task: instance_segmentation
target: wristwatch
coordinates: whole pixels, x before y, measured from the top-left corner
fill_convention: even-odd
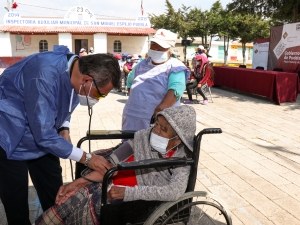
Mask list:
[[[88,166],[89,163],[92,157],[92,154],[88,153],[87,152],[86,157],[85,164],[83,165]]]

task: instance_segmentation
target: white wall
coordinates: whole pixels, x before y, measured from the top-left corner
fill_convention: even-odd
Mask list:
[[[70,33],[59,33],[58,36],[58,44],[60,45],[64,45],[68,47],[71,52],[72,50],[73,43],[72,40],[72,34]]]
[[[57,45],[60,44],[68,46],[71,52],[75,53],[75,39],[88,39],[88,49],[93,46],[95,53],[105,53],[109,52],[113,53],[113,44],[115,40],[120,40],[122,44],[122,52],[126,52],[129,54],[140,54],[144,57],[148,51],[149,45],[149,36],[124,36],[112,35],[112,36],[102,33],[91,35],[74,35],[67,33],[52,34],[42,35],[30,35],[31,40],[30,44],[26,45],[23,41],[24,39],[24,35],[20,34],[22,37],[22,45],[24,49],[17,50],[17,43],[15,34],[4,33],[0,33],[0,40],[2,45],[0,53],[1,56],[26,56],[40,52],[39,51],[39,42],[42,40],[47,40],[48,44],[48,50],[53,51],[53,45]]]
[[[148,50],[149,47],[148,38],[149,40],[148,36],[108,36],[107,51],[113,53],[115,53],[116,52],[113,52],[114,42],[114,41],[119,40],[121,41],[121,44],[122,52],[125,52],[132,55],[133,54],[139,54],[143,56],[143,59]]]
[[[12,56],[12,49],[11,44],[10,33],[7,32],[3,33],[5,32],[0,32],[0,39],[1,47],[0,56]]]
[[[94,52],[97,53],[107,53],[107,34],[105,33],[96,33],[98,34],[94,34]]]
[[[24,47],[24,49],[20,50],[22,49],[17,50],[17,44],[16,37],[13,33],[12,35],[10,35],[11,46],[12,52],[12,56],[27,56],[39,52],[39,42],[42,40],[46,40],[48,43],[48,50],[53,50],[53,46],[58,44],[58,35],[54,34],[56,35],[47,34],[49,35],[29,35],[31,36],[31,40],[29,44],[25,44],[24,41],[24,35],[21,35],[23,40],[22,43]]]

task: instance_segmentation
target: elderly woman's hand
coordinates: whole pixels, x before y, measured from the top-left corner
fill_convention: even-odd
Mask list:
[[[108,198],[109,200],[124,199],[125,191],[125,187],[114,186],[113,185],[108,193]]]
[[[64,185],[60,187],[56,197],[55,203],[58,205],[60,205],[62,204],[69,198],[74,194],[81,188],[85,186],[89,182],[83,179],[84,178],[80,178],[76,180],[75,181],[68,184]]]

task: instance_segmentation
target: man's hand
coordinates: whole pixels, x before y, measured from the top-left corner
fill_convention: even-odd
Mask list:
[[[202,85],[199,83],[198,82],[197,88],[201,88]]]
[[[98,172],[103,177],[107,170],[108,170],[113,167],[104,157],[93,154],[91,159],[89,163],[88,162],[88,167]]]
[[[60,205],[62,204],[74,194],[81,188],[85,186],[85,185],[89,182],[83,179],[84,178],[80,178],[71,183],[64,185],[60,187],[56,197],[55,203],[58,205]]]
[[[112,186],[109,192],[108,193],[108,198],[109,200],[124,199],[125,191],[125,187]]]

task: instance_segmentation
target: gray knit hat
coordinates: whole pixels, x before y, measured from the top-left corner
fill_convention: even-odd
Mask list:
[[[183,143],[187,146],[190,151],[193,151],[193,141],[196,130],[196,113],[193,107],[186,105],[181,105],[183,106],[178,106],[167,108],[157,114],[157,116],[160,115],[164,116],[165,118],[169,123],[175,131]]]

